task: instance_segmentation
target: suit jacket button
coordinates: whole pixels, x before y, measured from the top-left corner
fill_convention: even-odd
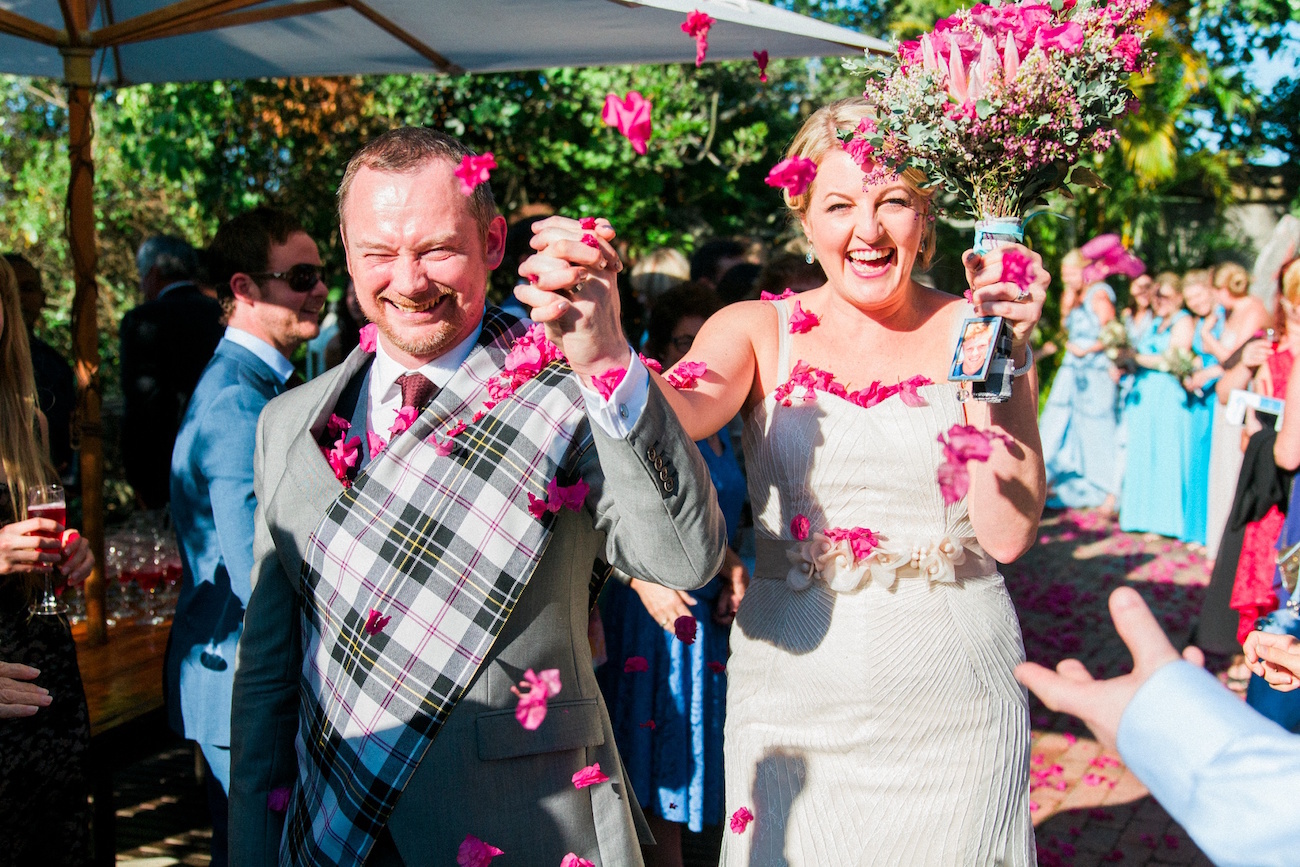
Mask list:
[[[674,483],[672,479],[665,479],[663,482],[663,488],[665,492],[670,493],[672,492],[674,487]]]
[[[662,457],[656,457],[653,461],[654,465],[657,470],[662,470],[664,465]]]
[[[651,462],[655,461],[657,457],[657,453],[654,447],[649,447],[646,453],[647,459],[651,461]]]
[[[668,469],[661,466],[659,470],[659,475],[660,479],[666,482],[669,478],[669,474]]]

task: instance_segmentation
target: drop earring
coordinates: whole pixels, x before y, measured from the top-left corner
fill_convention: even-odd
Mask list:
[[[815,254],[810,248],[805,254],[804,259],[806,263],[810,265],[815,262]]]

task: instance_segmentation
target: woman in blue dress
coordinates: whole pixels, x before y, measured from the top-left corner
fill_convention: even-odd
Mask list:
[[[1154,326],[1134,347],[1138,371],[1125,407],[1128,437],[1126,470],[1120,498],[1120,529],[1129,532],[1149,532],[1180,539],[1184,533],[1183,498],[1183,472],[1188,422],[1187,394],[1178,377],[1168,371],[1171,351],[1191,352],[1194,320],[1182,307],[1181,280],[1173,273],[1158,274],[1153,298]]]
[[[1186,542],[1205,546],[1207,535],[1208,495],[1215,396],[1214,384],[1223,373],[1223,368],[1206,343],[1216,343],[1223,332],[1226,315],[1224,308],[1217,304],[1210,271],[1191,271],[1183,276],[1184,301],[1194,320],[1193,353],[1199,361],[1200,369],[1182,382],[1187,392],[1188,421],[1184,454],[1184,528],[1180,538]]]
[[[1087,261],[1077,249],[1063,259],[1060,272],[1065,291],[1061,300],[1062,322],[1068,334],[1064,357],[1039,420],[1049,491],[1048,507],[1056,508],[1100,507],[1113,512],[1117,494],[1114,466],[1117,416],[1117,388],[1101,337],[1102,328],[1115,318],[1115,293],[1104,281],[1084,286],[1083,272]]]
[[[627,576],[608,583],[603,600],[603,617],[608,660],[597,673],[628,778],[658,844],[643,851],[648,866],[682,865],[681,826],[696,832],[723,821],[723,734],[729,629],[749,576],[734,547],[747,487],[726,428],[698,445],[708,467],[732,541],[721,574],[700,590],[685,593]],[[706,319],[721,307],[714,293],[694,284],[683,284],[657,298],[649,318],[646,354],[669,367],[683,357]],[[678,617],[693,616],[697,629],[694,642],[686,645],[674,631]]]

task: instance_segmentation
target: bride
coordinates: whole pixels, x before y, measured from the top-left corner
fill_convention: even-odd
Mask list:
[[[725,743],[727,812],[750,811],[753,825],[725,836],[723,864],[1021,865],[1035,860],[1028,800],[1029,731],[1026,696],[1011,674],[1024,655],[1018,623],[996,563],[1016,560],[1034,541],[1046,490],[1037,425],[1037,381],[1028,360],[1030,334],[1041,313],[1048,277],[1034,253],[1030,288],[1001,282],[1001,251],[963,259],[977,315],[1003,315],[1014,330],[1013,362],[1029,371],[1006,404],[959,403],[956,385],[945,381],[954,338],[971,306],[912,280],[913,266],[925,267],[935,244],[929,197],[908,177],[865,189],[863,169],[843,150],[836,133],[852,131],[872,109],[856,99],[827,106],[810,116],[788,152],[817,163],[816,179],[802,195],[786,198],[828,276],[825,285],[791,299],[734,304],[714,316],[699,333],[685,362],[704,362],[708,371],[691,391],[663,387],[692,439],[707,436],[744,412],[744,447],[757,534],[757,567],[733,628]],[[1005,435],[986,463],[971,463],[969,494],[948,505],[935,475],[943,453],[937,438],[959,423]]]

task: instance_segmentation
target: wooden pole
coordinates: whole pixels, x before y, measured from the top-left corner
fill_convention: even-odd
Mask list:
[[[94,91],[91,66],[93,48],[70,47],[61,49],[68,92],[70,176],[67,199],[67,229],[74,271],[75,289],[72,313],[72,329],[78,397],[77,415],[80,433],[80,460],[83,522],[82,531],[94,554],[95,566],[85,585],[87,608],[87,637],[92,644],[107,643],[105,582],[103,570],[105,543],[103,488],[104,473],[101,416],[101,390],[96,277],[97,255],[93,193],[94,183],[92,99]]]

